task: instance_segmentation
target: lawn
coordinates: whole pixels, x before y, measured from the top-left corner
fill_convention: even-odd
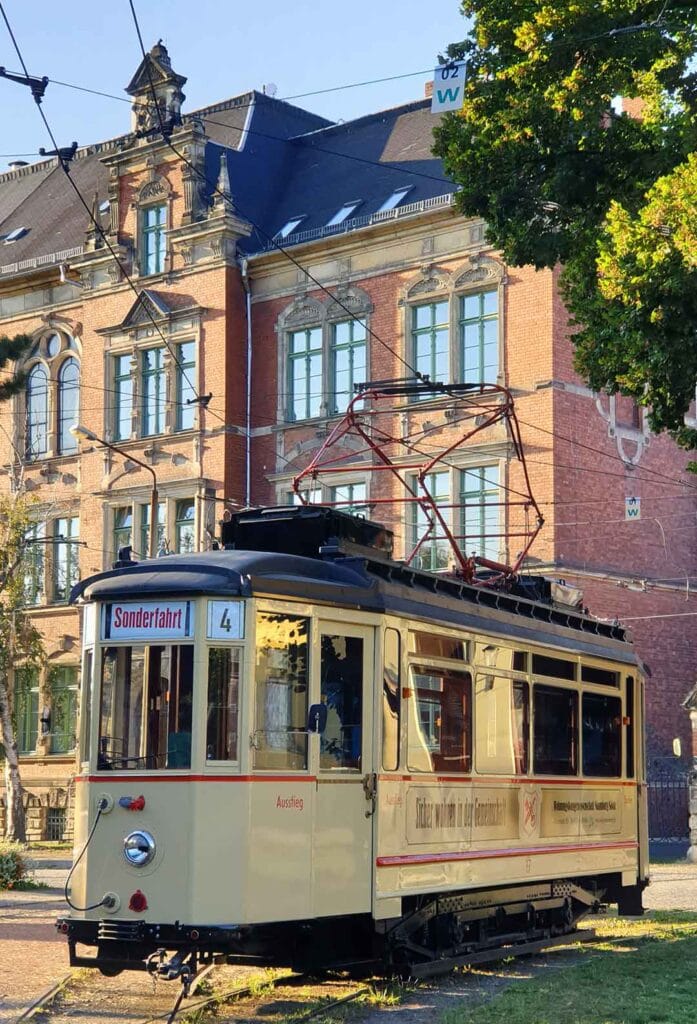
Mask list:
[[[514,983],[493,999],[478,1006],[450,1010],[441,1018],[441,1024],[694,1024],[696,1010],[697,912],[655,912],[637,920],[618,919],[612,916],[594,920],[594,927],[602,942],[578,948],[576,963],[560,971],[550,959],[550,967],[535,972],[529,980]]]

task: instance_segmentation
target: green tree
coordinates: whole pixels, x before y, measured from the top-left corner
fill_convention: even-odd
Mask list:
[[[43,658],[41,636],[23,611],[24,599],[24,581],[23,564],[26,554],[26,536],[29,525],[29,505],[23,494],[23,475],[22,460],[15,450],[15,473],[12,494],[0,498],[0,735],[5,757],[5,782],[7,803],[6,834],[8,838],[26,841],[26,827],[16,739],[12,716],[12,702],[15,667],[17,663],[32,665],[39,664]],[[26,335],[14,336],[0,335],[0,370],[10,374],[0,378],[0,401],[4,401],[23,390],[26,384],[26,374],[17,369],[17,364],[30,349],[32,338]]]
[[[26,383],[26,373],[16,369],[16,364],[29,350],[33,339],[27,335],[18,335],[11,338],[6,335],[0,335],[0,372],[7,372],[8,364],[13,364],[15,368],[9,377],[0,377],[0,402],[5,400],[22,391]]]
[[[457,203],[464,214],[486,219],[488,238],[513,265],[564,266],[559,283],[573,323],[577,368],[593,388],[628,393],[649,408],[652,428],[670,430],[684,447],[695,447],[697,436],[683,421],[697,381],[697,272],[694,243],[697,203],[694,157],[697,139],[697,77],[693,61],[697,45],[697,3],[674,0],[641,3],[624,0],[581,0],[553,5],[542,0],[464,0],[463,13],[474,18],[471,34],[464,42],[449,46],[447,56],[468,60],[468,80],[463,111],[445,116],[437,131],[435,152],[443,158],[448,172],[460,186]],[[632,97],[633,111],[617,112],[612,103],[617,96]]]
[[[5,780],[7,800],[6,838],[26,842],[26,828],[17,744],[12,712],[13,695],[16,669],[18,665],[39,666],[44,658],[42,638],[24,611],[25,599],[24,567],[27,553],[27,533],[31,523],[29,502],[20,493],[0,498],[0,735],[5,753]]]

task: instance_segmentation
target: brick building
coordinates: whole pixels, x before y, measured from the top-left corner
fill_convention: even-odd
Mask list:
[[[651,759],[658,765],[689,725],[680,703],[692,683],[691,624],[697,605],[689,586],[697,565],[696,484],[684,469],[687,458],[666,437],[653,437],[631,401],[594,395],[574,375],[565,315],[552,273],[506,267],[484,242],[484,225],[456,214],[452,186],[430,152],[433,118],[424,100],[341,124],[255,92],[182,116],[184,78],[173,71],[166,49],[157,44],[126,88],[134,100],[130,134],[78,150],[70,174],[104,232],[112,253],[54,159],[0,174],[0,332],[33,336],[26,396],[0,407],[1,487],[10,490],[18,461],[36,521],[26,565],[26,600],[45,639],[47,663],[40,672],[15,671],[15,713],[32,838],[60,836],[69,825],[80,658],[80,614],[66,604],[71,582],[109,566],[123,544],[142,557],[149,547],[153,471],[158,487],[156,547],[161,553],[209,548],[225,507],[291,501],[291,483],[345,407],[355,381],[405,376],[405,363],[443,379],[496,381],[513,389],[534,492],[546,520],[528,563],[581,588],[591,612],[632,624],[639,652],[651,669],[648,715]],[[453,456],[432,482],[444,504],[463,494],[487,524],[510,515],[498,505],[503,488],[515,488],[518,470],[504,428],[494,426]],[[366,508],[384,485],[358,463],[351,474],[325,478],[312,497]],[[417,525],[407,513],[386,511],[403,554]],[[508,559],[516,553],[483,534],[473,541],[480,552]],[[436,540],[419,555],[424,567],[443,567],[444,553]],[[123,455],[70,432],[76,422],[123,450]],[[640,499],[640,518],[626,518],[629,499]],[[158,130],[161,121],[173,128],[170,147]],[[159,113],[151,102],[150,75],[158,95]]]

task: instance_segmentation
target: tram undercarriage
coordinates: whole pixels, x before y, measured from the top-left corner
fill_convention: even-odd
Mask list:
[[[57,927],[68,937],[71,966],[95,966],[109,976],[125,970],[146,970],[168,977],[178,977],[177,966],[188,960],[193,969],[216,958],[231,963],[289,967],[303,972],[327,970],[374,971],[417,977],[449,970],[455,965],[529,953],[563,941],[578,933],[578,923],[587,915],[602,910],[608,897],[619,902],[621,913],[641,914],[641,886],[623,887],[610,875],[599,889],[596,879],[562,880],[508,888],[412,897],[402,918],[375,922],[368,914],[236,927],[154,923],[113,920],[92,921],[60,920]],[[97,946],[96,957],[78,954],[77,945]]]

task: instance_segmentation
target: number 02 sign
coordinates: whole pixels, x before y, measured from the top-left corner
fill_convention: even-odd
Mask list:
[[[225,639],[229,640],[242,639],[244,635],[244,618],[243,614],[244,606],[242,601],[208,601],[207,630],[207,639]]]

